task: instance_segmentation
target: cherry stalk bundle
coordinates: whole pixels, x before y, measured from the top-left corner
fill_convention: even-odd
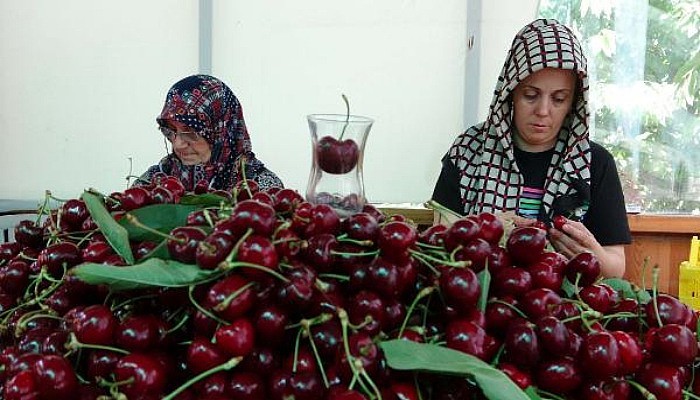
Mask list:
[[[535,227],[510,228],[490,213],[461,218],[449,226],[436,225],[421,231],[402,215],[385,215],[369,204],[361,212],[341,219],[328,205],[307,203],[294,189],[260,191],[253,181],[244,181],[231,192],[209,191],[203,186],[188,194],[176,179],[162,175],[148,185],[106,195],[90,190],[52,210],[42,209],[35,221],[22,221],[14,228],[15,242],[0,244],[0,391],[3,399],[269,399],[273,400],[430,399],[698,399],[696,313],[670,295],[642,291],[623,279],[601,279],[599,262],[589,252],[567,259],[549,248],[545,230]]]

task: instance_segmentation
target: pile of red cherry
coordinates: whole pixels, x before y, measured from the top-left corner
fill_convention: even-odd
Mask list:
[[[143,279],[164,284],[113,291],[114,275],[100,284],[86,284],[78,271],[86,265],[103,264],[105,271],[133,268],[113,245],[112,232],[101,231],[83,199],[71,199],[34,221],[23,221],[14,228],[15,242],[0,244],[0,391],[3,399],[205,399],[336,400],[481,399],[486,395],[470,376],[453,376],[392,368],[391,355],[384,352],[380,343],[399,339],[450,347],[492,364],[535,399],[698,399],[699,380],[694,375],[698,347],[696,313],[671,296],[640,291],[624,292],[601,280],[599,262],[588,252],[569,260],[548,249],[545,230],[535,227],[508,228],[491,213],[462,218],[450,226],[436,225],[421,231],[402,215],[385,215],[369,204],[362,212],[342,219],[327,205],[307,203],[294,189],[259,191],[255,182],[246,181],[231,192],[210,192],[203,186],[188,194],[176,178],[157,175],[151,184],[101,197],[106,212],[121,223],[143,224],[128,213],[159,203],[180,207],[182,199],[203,196],[222,200],[216,205],[202,206],[188,214],[182,225],[162,233],[162,240],[130,240],[135,264],[144,263],[160,251],[159,259],[169,260],[174,273]],[[184,264],[206,272],[186,285],[169,285]]]

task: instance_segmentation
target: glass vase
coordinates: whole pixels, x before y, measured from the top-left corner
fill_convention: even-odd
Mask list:
[[[366,201],[364,190],[363,175],[363,157],[366,140],[374,120],[370,118],[352,115],[332,114],[312,114],[307,117],[312,141],[312,164],[306,194],[306,200],[313,204],[327,204],[333,208],[343,217],[348,216],[361,211]]]

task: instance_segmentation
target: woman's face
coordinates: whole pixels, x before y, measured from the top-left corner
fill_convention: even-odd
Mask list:
[[[186,125],[176,120],[166,120],[167,126],[177,133],[168,138],[172,144],[173,151],[184,165],[190,165],[205,164],[210,160],[211,154],[211,146],[204,138],[194,133],[193,129]]]
[[[517,131],[514,137],[515,142],[519,149],[531,152],[541,152],[551,149],[556,143],[561,126],[571,108],[575,94],[576,76],[573,71],[553,68],[545,68],[532,74],[516,86],[513,95],[514,118]]]

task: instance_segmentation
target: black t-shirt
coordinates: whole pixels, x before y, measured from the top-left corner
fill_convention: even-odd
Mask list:
[[[625,208],[624,198],[615,162],[612,156],[605,148],[594,142],[590,142],[592,158],[591,165],[591,196],[588,210],[583,220],[584,224],[596,238],[601,245],[630,244],[631,238]],[[434,189],[432,199],[444,206],[460,214],[464,213],[459,184],[460,180],[460,170],[445,156],[442,161],[442,169]],[[529,153],[522,151],[516,151],[516,161],[524,177],[525,185],[535,187],[543,187],[546,179],[546,171],[553,152],[535,153]]]

